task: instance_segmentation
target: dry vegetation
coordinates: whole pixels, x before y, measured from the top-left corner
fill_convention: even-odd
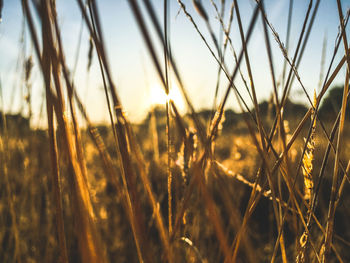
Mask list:
[[[163,107],[155,107],[140,125],[131,124],[123,112],[105,50],[97,2],[77,0],[85,24],[91,36],[91,51],[98,55],[110,117],[110,125],[94,127],[78,95],[66,64],[54,0],[22,1],[23,12],[34,49],[33,58],[25,59],[25,82],[30,92],[29,81],[33,62],[38,64],[43,76],[46,102],[47,130],[29,129],[28,119],[3,113],[1,118],[0,157],[0,262],[294,262],[350,262],[349,188],[350,146],[349,112],[348,108],[350,56],[346,31],[349,11],[345,15],[338,0],[340,33],[334,48],[334,55],[341,53],[342,59],[323,66],[325,72],[318,94],[308,96],[297,71],[313,24],[313,18],[317,12],[319,1],[311,1],[294,52],[288,50],[289,32],[285,46],[269,21],[269,11],[265,10],[263,1],[257,1],[246,33],[243,29],[238,1],[233,0],[229,11],[220,8],[226,1],[211,1],[226,37],[222,41],[214,34],[208,13],[198,0],[191,1],[200,16],[206,23],[210,38],[206,39],[187,10],[184,1],[178,0],[182,14],[188,17],[218,63],[218,81],[221,74],[228,78],[228,85],[222,98],[216,93],[213,110],[195,112],[172,54],[167,30],[169,1],[160,1],[157,8],[164,9],[163,17],[157,17],[150,0],[128,0],[129,4],[165,91],[169,94],[169,73],[175,77],[188,107],[188,113],[182,117],[171,98]],[[270,102],[258,102],[256,95],[247,46],[257,22],[263,24],[265,47],[271,71],[273,96]],[[293,80],[298,82],[308,98],[308,107],[292,103],[288,97]],[[271,48],[273,40],[277,43],[286,63],[281,82],[274,68]],[[235,78],[244,78],[254,108],[248,107],[240,92],[244,87],[234,86]],[[230,31],[231,26],[238,27],[243,50],[233,50]],[[235,95],[242,113],[236,113],[225,108],[230,91]],[[333,80],[344,66],[347,72],[343,85],[326,94],[334,85]],[[225,52],[231,52],[235,65],[232,73],[227,69]],[[163,54],[156,54],[155,42],[161,42]],[[154,27],[157,36],[151,38],[149,27]],[[145,21],[146,15],[152,20],[148,27]],[[140,1],[145,7],[146,12],[140,12]],[[240,71],[246,67],[247,76]],[[36,24],[34,16],[39,19],[40,25]],[[35,102],[29,97],[25,103]],[[294,22],[289,18],[288,27]]]

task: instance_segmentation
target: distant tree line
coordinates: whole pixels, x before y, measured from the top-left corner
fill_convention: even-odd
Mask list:
[[[320,116],[326,118],[335,118],[339,112],[341,108],[342,104],[343,90],[343,86],[334,86],[329,92],[321,104],[319,111]],[[347,105],[346,114],[347,119],[349,120],[350,114],[350,109],[349,105]]]

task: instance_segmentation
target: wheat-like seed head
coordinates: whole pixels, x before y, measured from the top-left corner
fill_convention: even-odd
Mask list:
[[[315,110],[317,101],[316,96],[316,91],[314,91],[313,106],[311,117],[312,125],[312,129],[309,141],[304,138],[305,143],[307,144],[305,153],[303,159],[303,164],[302,169],[304,180],[304,196],[305,200],[309,200],[309,203],[311,203],[313,192],[314,185],[312,176],[313,168],[314,153],[315,145],[315,137],[316,121],[315,114],[316,114]],[[306,246],[308,239],[308,234],[305,230],[299,240],[300,248],[299,252],[296,258],[296,263],[302,263],[306,261],[305,256],[305,252]]]
[[[314,158],[315,140],[316,118],[314,117],[316,113],[314,109],[312,111],[311,117],[312,125],[312,129],[310,137],[310,139],[307,143],[305,137],[304,139],[307,144],[307,148],[303,158],[303,164],[302,168],[304,180],[304,198],[307,200],[311,200],[312,193],[314,185],[312,176],[313,166],[312,161],[313,163]],[[316,91],[314,91],[313,107],[315,108],[316,106]]]

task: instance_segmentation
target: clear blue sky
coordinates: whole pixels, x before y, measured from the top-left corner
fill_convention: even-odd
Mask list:
[[[142,119],[150,106],[151,89],[159,82],[145,46],[131,12],[127,0],[98,0],[98,4],[106,41],[108,54],[115,82],[124,107],[132,120],[138,121]],[[215,89],[217,72],[217,64],[193,27],[182,11],[178,13],[179,6],[176,0],[170,0],[171,21],[170,38],[172,50],[189,94],[196,109],[211,107]],[[21,90],[19,71],[15,68],[20,49],[19,41],[23,16],[20,0],[4,0],[3,19],[0,25],[0,74],[3,90],[5,109],[15,112],[19,110],[24,94]],[[322,0],[299,71],[301,79],[311,95],[319,80],[322,45],[325,33],[327,34],[326,67],[329,63],[338,31],[339,21],[336,0]],[[88,35],[86,27],[84,27],[77,71],[75,80],[81,97],[89,109],[89,114],[94,121],[102,121],[107,119],[107,114],[98,65],[95,56],[89,75],[87,71]],[[249,45],[249,51],[256,88],[259,101],[266,99],[270,96],[272,89],[260,17]],[[81,23],[81,17],[76,1],[57,0],[58,11],[68,65],[72,69],[74,64]],[[285,40],[289,1],[285,0],[265,0],[268,17],[284,42]],[[302,25],[309,1],[303,0],[294,0],[290,56],[293,54]],[[41,76],[35,60],[35,65],[32,80],[33,86],[32,103],[34,107],[34,117],[38,119],[42,98],[43,88]],[[244,27],[248,25],[255,1],[251,0],[239,1]],[[192,1],[182,0],[212,47],[205,25],[193,8]],[[270,33],[277,78],[281,73],[283,59],[276,43]],[[202,0],[209,15],[212,26],[217,33],[220,25],[216,18],[214,9],[209,0]],[[236,19],[231,34],[237,54],[240,49],[240,39]],[[291,94],[291,98],[298,101],[305,101],[304,97],[299,95],[301,86],[295,81]],[[163,0],[152,0],[160,16],[162,14]],[[231,71],[233,64],[232,53],[228,49],[226,59]],[[27,37],[26,57],[33,52],[29,37]],[[350,5],[350,1],[342,1],[344,15]],[[227,20],[231,1],[226,1],[225,23]],[[235,100],[231,95],[228,106],[237,109]],[[345,73],[344,69],[335,83],[342,83]],[[345,54],[342,45],[335,62]],[[237,78],[236,84],[244,94],[242,82]],[[222,78],[221,94],[226,87],[226,80]],[[160,59],[163,51],[158,45],[158,52]],[[243,74],[247,71],[242,66]],[[350,34],[349,25],[346,32]],[[214,1],[219,5],[221,1]]]

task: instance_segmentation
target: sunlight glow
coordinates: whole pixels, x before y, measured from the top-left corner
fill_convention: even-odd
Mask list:
[[[173,83],[170,88],[170,91],[168,96],[167,96],[163,87],[158,83],[157,83],[150,86],[150,91],[149,96],[150,106],[152,107],[158,105],[165,105],[166,101],[170,99],[174,102],[177,107],[179,111],[183,113],[185,110],[185,102],[179,89],[176,84]]]

